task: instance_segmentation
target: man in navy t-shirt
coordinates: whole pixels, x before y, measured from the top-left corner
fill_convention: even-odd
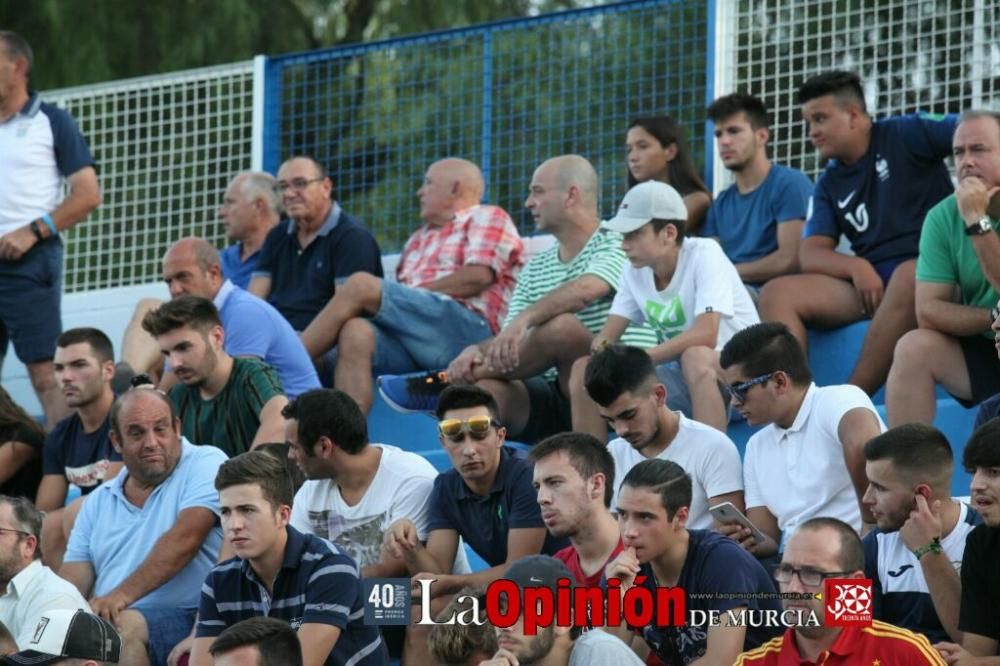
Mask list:
[[[767,155],[767,144],[770,138],[767,108],[761,100],[749,94],[735,93],[716,99],[708,109],[708,115],[715,125],[715,135],[720,157],[736,182],[719,194],[709,209],[703,235],[717,238],[744,282],[755,287],[775,277],[798,271],[798,250],[808,203],[814,187],[811,181],[802,171],[770,162]]]
[[[115,397],[110,385],[114,370],[112,343],[104,333],[94,328],[78,328],[65,331],[58,339],[54,360],[55,376],[67,407],[73,410],[72,414],[59,422],[46,438],[43,451],[43,476],[36,500],[37,507],[46,514],[43,524],[44,562],[56,570],[60,565],[69,535],[83,498],[76,500],[64,509],[70,483],[78,487],[84,497],[106,480],[113,479],[123,465],[121,456],[112,446],[109,436],[111,408]]]
[[[785,323],[806,348],[806,325],[827,328],[843,326],[868,317],[872,320],[859,358],[848,381],[873,395],[886,381],[897,339],[917,326],[914,308],[916,259],[921,228],[926,212],[953,191],[944,158],[951,154],[951,139],[958,118],[953,115],[938,117],[924,115],[896,116],[875,121],[868,115],[860,79],[851,72],[832,71],[810,78],[799,89],[799,99],[813,145],[828,163],[814,190],[799,252],[802,275],[790,276],[769,283],[760,295],[761,319]],[[855,257],[835,251],[841,235],[848,237]]]
[[[773,582],[761,564],[736,542],[714,531],[686,529],[686,522],[692,495],[692,478],[675,462],[655,458],[638,463],[625,475],[618,497],[618,517],[625,549],[605,568],[605,579],[619,579],[623,593],[633,585],[643,585],[655,593],[656,587],[678,587],[686,591],[688,618],[692,617],[691,611],[719,612],[724,621],[728,610],[737,616],[741,611],[782,610]],[[708,626],[691,623],[683,626],[662,626],[655,622],[643,627],[620,626],[608,629],[629,644],[637,633],[664,664],[688,664],[697,660],[707,664],[732,664],[740,652],[753,648],[781,633],[782,627],[750,622],[745,626]],[[774,595],[769,598],[755,598],[760,593]]]

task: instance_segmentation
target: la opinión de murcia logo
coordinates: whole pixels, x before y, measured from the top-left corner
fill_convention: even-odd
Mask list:
[[[825,626],[870,626],[872,622],[872,581],[868,579],[832,579],[825,580]]]
[[[458,598],[469,606],[447,618],[432,616],[431,605],[433,579],[416,580],[420,595],[418,612],[411,618],[412,593],[405,578],[379,578],[363,579],[366,602],[365,623],[382,625],[401,625],[413,622],[423,625],[481,625],[487,622],[498,628],[509,627],[521,619],[525,635],[535,635],[539,629],[555,624],[585,628],[605,626],[709,626],[788,627],[821,625],[816,613],[807,609],[776,609],[745,608],[727,611],[687,609],[687,592],[681,587],[647,587],[642,585],[644,577],[638,577],[635,585],[623,590],[618,579],[608,579],[606,588],[576,586],[568,579],[559,579],[556,590],[543,586],[521,588],[511,580],[499,579],[488,585],[481,607],[479,598],[474,596]],[[718,595],[718,599],[776,597],[813,598],[820,595],[792,593],[736,593]]]

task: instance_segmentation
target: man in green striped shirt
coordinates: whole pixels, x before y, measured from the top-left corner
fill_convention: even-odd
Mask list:
[[[288,402],[275,369],[256,358],[231,357],[223,348],[225,333],[216,308],[210,300],[192,296],[184,296],[165,303],[145,315],[142,327],[154,337],[180,383],[174,386],[168,394],[182,422],[182,435],[193,443],[216,446],[232,457],[259,444],[284,441],[284,420],[280,412]]]
[[[597,203],[599,187],[597,174],[588,160],[573,154],[548,159],[535,170],[525,205],[530,210],[539,232],[553,234],[556,244],[533,257],[521,271],[502,329],[495,337],[466,348],[447,368],[448,383],[474,383],[489,391],[498,402],[501,419],[512,438],[532,443],[554,433],[571,429],[568,382],[574,360],[588,355],[592,338],[603,327],[626,260],[620,246],[620,234],[601,232]],[[656,344],[655,334],[648,328],[632,325],[622,337],[627,343],[645,348]]]

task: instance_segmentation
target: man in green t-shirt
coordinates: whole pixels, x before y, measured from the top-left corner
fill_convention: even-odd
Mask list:
[[[564,155],[544,161],[534,172],[525,204],[534,219],[538,231],[553,234],[557,243],[533,257],[521,271],[501,331],[494,337],[466,348],[448,367],[447,372],[409,380],[395,377],[380,377],[380,392],[388,402],[403,411],[432,411],[441,390],[449,383],[475,383],[491,393],[499,405],[500,417],[511,438],[533,443],[547,436],[571,429],[568,383],[573,362],[589,354],[591,341],[604,325],[626,261],[619,234],[600,231],[597,201],[599,186],[596,171],[585,158],[575,155]],[[631,326],[622,338],[627,344],[647,348],[657,343],[656,335],[647,327]]]
[[[216,308],[210,299],[192,296],[184,296],[165,303],[145,315],[141,325],[154,339],[179,382],[168,393],[182,422],[182,434],[192,443],[216,446],[231,456],[238,455],[260,444],[284,440],[284,420],[280,412],[288,402],[275,369],[256,358],[231,357],[223,348],[225,333]]]
[[[989,111],[967,111],[961,116],[953,138],[953,151],[959,183],[956,192],[929,211],[922,228],[916,274],[916,312],[919,328],[906,334],[897,344],[887,386],[888,425],[893,426],[913,421],[931,423],[936,413],[935,384],[939,384],[967,408],[1000,392],[1000,364],[992,330],[991,309],[997,304],[1000,287],[1000,221],[990,202],[1000,191],[1000,113]]]

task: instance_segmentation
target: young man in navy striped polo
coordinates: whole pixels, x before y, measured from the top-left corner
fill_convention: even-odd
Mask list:
[[[264,452],[253,451],[229,460],[221,466],[214,485],[219,490],[224,536],[237,556],[216,566],[209,574],[203,587],[190,666],[207,666],[211,663],[210,646],[225,628],[251,617],[264,615],[285,620],[296,630],[301,644],[305,666],[337,666],[349,663],[359,666],[383,666],[389,661],[378,627],[363,624],[362,591],[358,566],[347,554],[329,541],[299,532],[289,525],[292,497],[291,482],[283,462]]]

